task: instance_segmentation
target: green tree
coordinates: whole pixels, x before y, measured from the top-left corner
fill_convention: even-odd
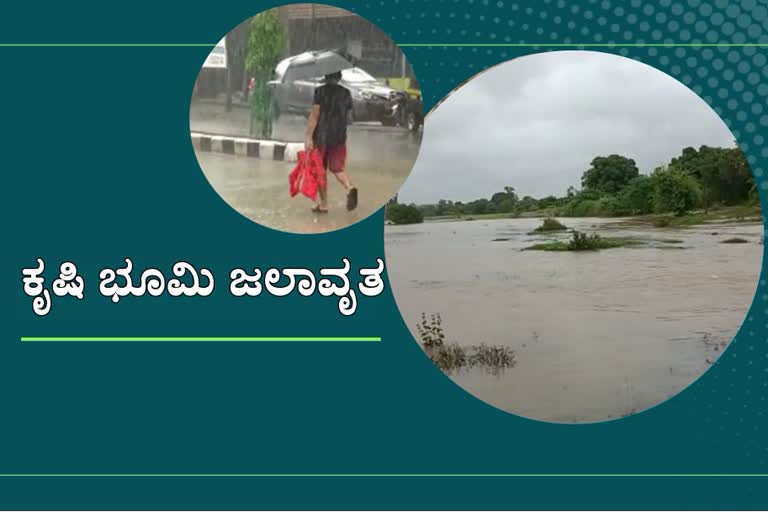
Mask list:
[[[703,145],[697,150],[691,147],[684,148],[681,155],[672,159],[670,166],[684,170],[697,179],[702,189],[702,199],[705,209],[716,203],[729,205],[740,204],[750,199],[750,195],[754,187],[754,180],[745,157],[738,147],[728,148],[716,148]]]
[[[414,224],[423,222],[423,215],[420,209],[414,205],[408,205],[396,203],[387,206],[385,212],[385,217],[395,224]]]
[[[657,169],[651,177],[654,185],[653,191],[654,209],[657,213],[673,212],[677,216],[683,215],[698,206],[701,200],[701,189],[696,179],[685,171],[679,168],[672,167]]]
[[[538,202],[537,207],[541,209],[559,205],[568,198],[558,198],[554,196],[550,195],[540,199]]]
[[[483,198],[473,201],[467,205],[469,210],[469,213],[479,215],[487,213],[488,205],[493,203]]]
[[[435,214],[439,216],[446,215],[453,213],[453,201],[442,199],[438,201],[436,206],[436,210]]]
[[[508,195],[504,192],[498,192],[493,194],[491,198],[491,202],[498,204],[507,199]]]
[[[637,215],[652,213],[654,206],[653,194],[654,188],[653,180],[648,176],[642,174],[631,180],[621,192],[619,195],[619,201],[629,214]]]
[[[250,134],[267,138],[271,137],[272,127],[272,93],[268,82],[271,78],[275,66],[285,51],[286,43],[286,36],[276,9],[270,9],[254,16],[251,21],[246,60],[246,68],[254,77],[254,89],[251,96],[251,105],[252,109]]]
[[[498,211],[505,212],[510,212],[514,210],[515,206],[518,201],[518,197],[513,186],[505,186],[503,191],[493,194],[490,200]]]
[[[519,200],[518,204],[518,208],[522,211],[530,211],[536,209],[538,205],[538,201],[531,196],[525,196]]]
[[[620,155],[613,154],[605,157],[597,157],[592,160],[590,168],[582,174],[582,187],[588,189],[602,193],[613,194],[618,192],[626,186],[631,180],[639,175],[639,171],[634,160]]]
[[[505,198],[499,202],[497,207],[497,211],[504,213],[510,213],[514,212],[516,208],[516,204],[514,200],[509,198]]]

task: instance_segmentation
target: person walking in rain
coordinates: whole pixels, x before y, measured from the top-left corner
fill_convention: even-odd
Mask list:
[[[347,196],[347,209],[351,211],[357,207],[358,199],[358,191],[352,184],[345,168],[346,164],[347,147],[346,143],[349,112],[352,108],[352,100],[350,91],[339,84],[341,77],[341,71],[325,75],[325,84],[315,89],[313,104],[307,128],[305,146],[307,151],[317,148],[321,152],[324,166],[326,170],[331,172],[345,189]],[[317,213],[328,213],[327,186],[322,186],[319,191],[319,201],[311,211]]]

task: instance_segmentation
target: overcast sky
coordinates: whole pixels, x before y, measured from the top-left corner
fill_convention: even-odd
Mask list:
[[[727,127],[707,104],[685,86],[664,73],[637,61],[605,53],[561,50],[508,61],[481,74],[453,93],[427,118],[419,156],[399,195],[400,202],[432,203],[445,199],[466,201],[486,197],[508,185],[515,187],[520,196],[563,195],[570,184],[580,189],[580,177],[595,156],[617,153],[635,159],[641,173],[648,173],[680,153],[685,146],[732,146],[733,138]]]

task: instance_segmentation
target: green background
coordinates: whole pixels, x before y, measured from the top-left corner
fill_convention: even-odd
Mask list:
[[[388,288],[379,298],[361,297],[354,317],[341,317],[334,298],[273,297],[239,298],[228,294],[228,271],[237,266],[327,268],[349,258],[355,268],[372,266],[384,254],[382,212],[343,231],[315,236],[290,235],[262,228],[233,211],[211,188],[197,165],[188,134],[188,111],[193,82],[208,51],[233,25],[276,2],[168,3],[140,1],[119,5],[99,2],[6,4],[0,22],[2,43],[204,43],[204,47],[1,47],[3,222],[7,242],[0,253],[6,302],[0,328],[0,505],[5,508],[743,508],[768,507],[768,449],[766,407],[768,392],[768,297],[762,277],[754,303],[734,343],[708,373],[676,397],[648,411],[621,420],[587,425],[551,425],[506,414],[468,395],[432,366],[408,333]],[[756,175],[765,208],[768,119],[768,12],[764,1],[612,1],[402,1],[334,2],[375,22],[403,47],[423,87],[426,109],[477,71],[516,56],[559,48],[554,44],[612,44],[594,49],[639,59],[676,77],[708,101],[728,123]],[[175,260],[211,269],[219,281],[212,297],[127,297],[115,305],[98,293],[99,269],[120,266],[126,256],[140,269],[157,266],[169,274]],[[380,343],[20,343],[20,336],[382,336]],[[85,301],[55,297],[48,317],[36,317],[21,286],[21,268],[33,266],[37,256],[45,259],[49,287],[61,261],[74,260],[86,282]],[[70,476],[80,474],[162,474],[167,476]],[[731,47],[702,47],[697,44],[728,43]]]

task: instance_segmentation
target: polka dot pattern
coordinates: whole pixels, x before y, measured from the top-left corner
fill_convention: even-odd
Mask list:
[[[768,206],[768,175],[768,6],[757,0],[589,0],[577,3],[560,0],[542,0],[531,5],[518,1],[468,0],[439,0],[430,3],[413,0],[395,0],[395,5],[414,14],[410,19],[382,14],[369,17],[400,43],[431,44],[433,46],[407,46],[403,48],[421,82],[426,109],[430,109],[455,87],[486,68],[510,59],[542,51],[581,49],[609,52],[644,62],[673,76],[703,98],[722,118],[745,153],[756,180],[763,210]],[[736,450],[762,469],[768,462],[768,444],[760,427],[768,410],[768,287],[764,276],[760,279],[753,304],[736,338],[724,354],[703,377],[678,396],[645,414],[688,414],[737,440]],[[368,1],[357,7],[359,13],[380,12],[384,3]],[[766,47],[722,45],[760,44]],[[477,43],[497,43],[494,47]],[[693,431],[690,436],[704,435]]]

